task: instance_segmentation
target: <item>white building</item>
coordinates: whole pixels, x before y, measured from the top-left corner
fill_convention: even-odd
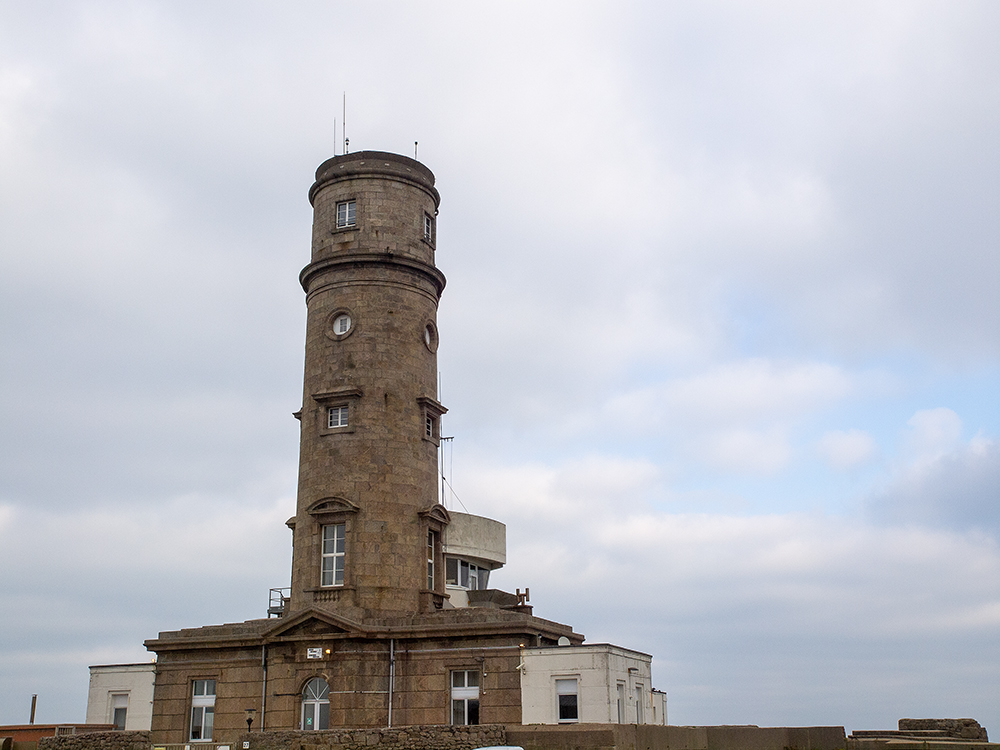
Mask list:
[[[526,648],[522,652],[521,672],[522,724],[595,723],[643,724],[666,724],[666,703],[665,694],[652,688],[651,655],[608,644]]]
[[[156,663],[147,663],[91,666],[86,720],[87,724],[113,724],[119,730],[147,730],[151,729],[153,693]]]

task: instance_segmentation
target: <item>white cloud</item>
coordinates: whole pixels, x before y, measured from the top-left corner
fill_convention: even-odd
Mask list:
[[[877,455],[878,449],[873,437],[868,432],[857,429],[851,429],[844,431],[831,431],[822,436],[816,446],[818,452],[832,467],[840,471],[854,468],[868,463]]]
[[[705,442],[704,449],[706,453],[705,458],[707,462],[723,470],[762,475],[774,474],[786,467],[791,457],[791,449],[784,431],[777,429],[762,431],[738,429],[714,434]]]
[[[834,403],[848,395],[854,387],[853,376],[836,366],[820,362],[791,362],[754,358],[717,365],[696,375],[667,380],[655,386],[614,393],[604,407],[602,419],[643,434],[669,429],[680,429],[687,433],[761,426],[766,427],[795,420]],[[723,443],[730,439],[724,433],[719,438]]]
[[[906,450],[915,460],[922,461],[936,459],[958,447],[962,430],[962,421],[958,414],[947,408],[938,408],[917,411],[906,423],[911,428],[906,437]]]

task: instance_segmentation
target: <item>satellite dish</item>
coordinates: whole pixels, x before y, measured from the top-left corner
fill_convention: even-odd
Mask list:
[[[567,646],[571,645],[569,639],[565,636],[561,636],[556,643],[560,646]]]

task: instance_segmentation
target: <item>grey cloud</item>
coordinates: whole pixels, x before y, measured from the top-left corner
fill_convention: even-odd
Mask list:
[[[921,460],[906,469],[889,485],[868,500],[868,508],[873,517],[889,523],[940,526],[956,529],[979,529],[1000,539],[1000,442],[975,438],[972,443],[943,455]]]

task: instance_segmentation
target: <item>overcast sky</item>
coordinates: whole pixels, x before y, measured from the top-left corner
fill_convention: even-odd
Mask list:
[[[305,309],[296,274],[309,261],[313,170],[337,149],[345,90],[350,148],[414,153],[436,174],[441,197],[437,261],[449,281],[440,306],[440,363],[451,507],[506,522],[509,564],[492,578],[504,590],[529,587],[536,615],[571,624],[588,638],[649,652],[673,724],[837,725],[893,729],[899,717],[975,717],[1000,737],[1000,4],[993,2],[292,2],[0,2],[0,724],[27,722],[32,694],[38,694],[37,722],[83,721],[90,665],[149,660],[141,642],[166,630],[263,617],[269,587],[288,586],[297,458]]]

